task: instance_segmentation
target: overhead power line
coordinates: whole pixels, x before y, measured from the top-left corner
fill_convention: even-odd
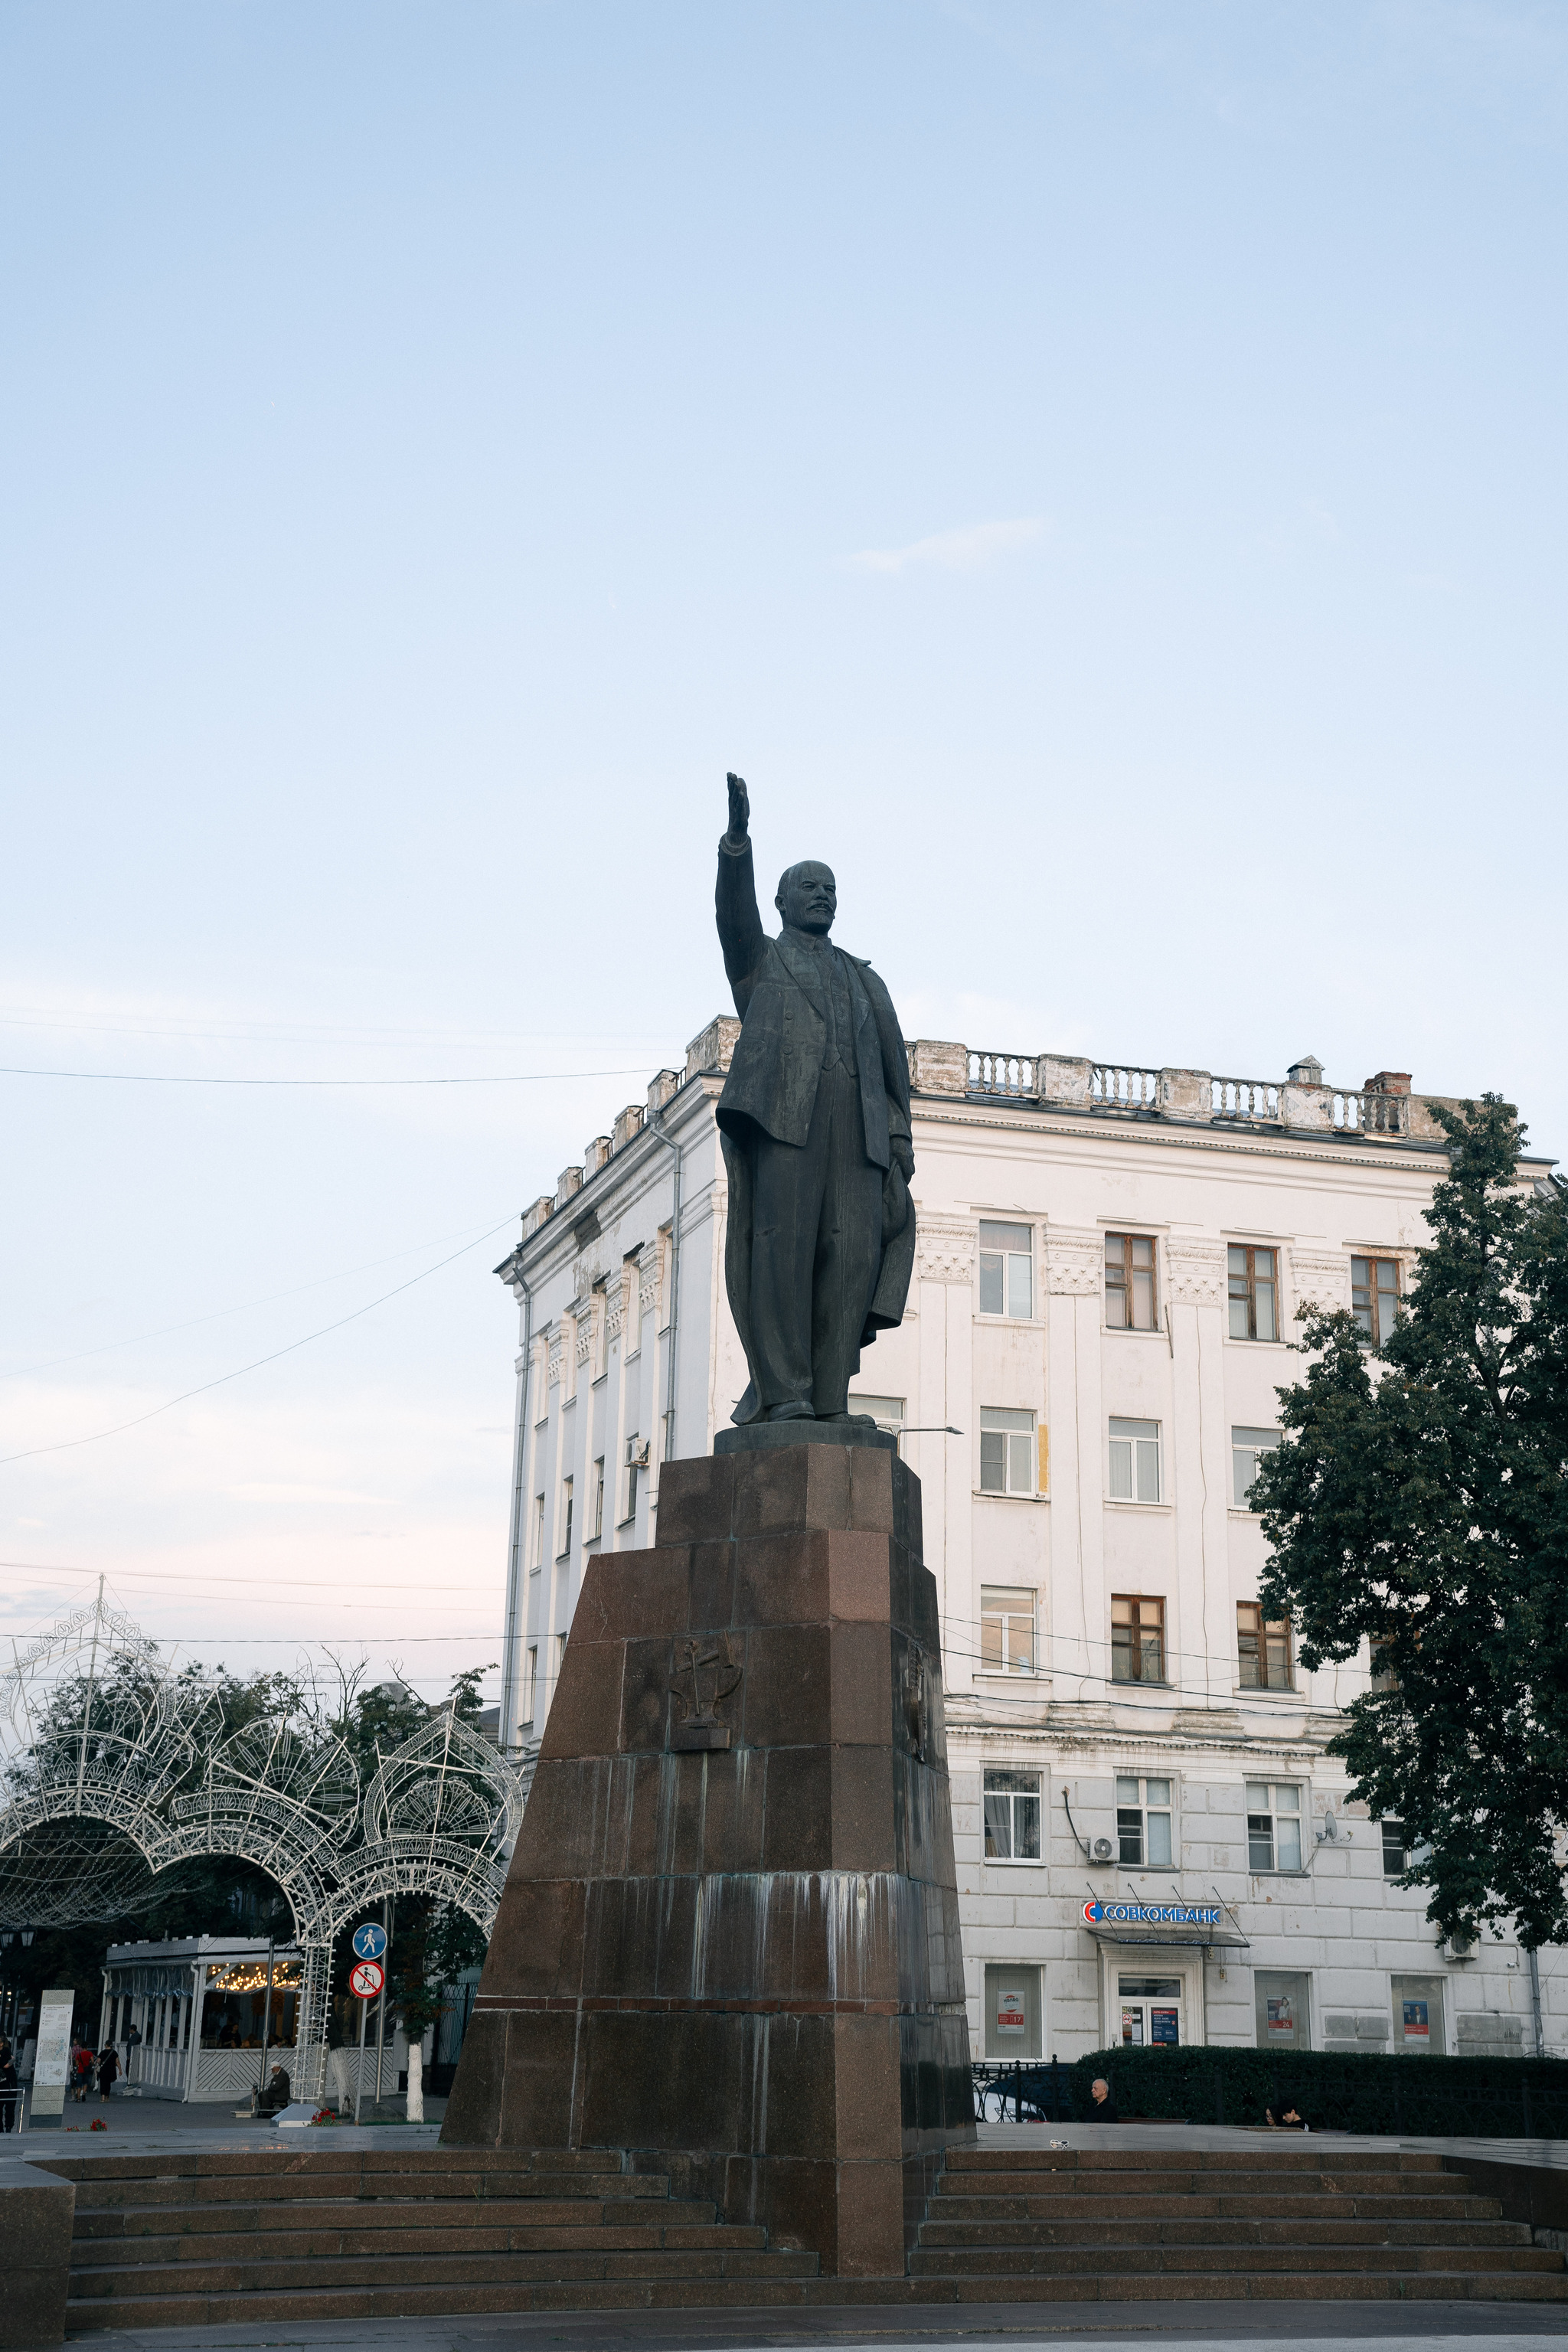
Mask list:
[[[526,1083],[563,1082],[624,1076],[640,1076],[654,1066],[651,1063],[606,1070],[458,1076],[318,1078],[118,1073],[0,1066],[0,1075],[68,1080],[203,1087],[330,1088],[379,1088],[421,1087],[498,1086]]]
[[[281,1301],[342,1281],[432,1246],[442,1246],[458,1236],[450,1234],[380,1255],[375,1260],[360,1262],[339,1272],[149,1331],[102,1343],[54,1359],[45,1360],[0,1373],[0,1381],[23,1378],[100,1355],[196,1328],[212,1321]]]
[[[510,1216],[435,1265],[343,1317],[267,1355],[202,1383],[125,1422],[78,1438],[19,1451],[0,1458],[0,1465],[92,1444],[139,1426],[193,1398],[278,1360],[318,1339],[338,1330],[438,1272],[515,1222]]]

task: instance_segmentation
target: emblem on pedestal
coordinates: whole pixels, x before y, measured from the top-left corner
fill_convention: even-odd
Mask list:
[[[723,1633],[716,1639],[689,1638],[679,1646],[685,1660],[670,1687],[682,1712],[680,1720],[671,1728],[670,1748],[677,1752],[722,1751],[730,1748],[732,1727],[720,1718],[719,1705],[740,1685],[744,1670],[731,1634]]]

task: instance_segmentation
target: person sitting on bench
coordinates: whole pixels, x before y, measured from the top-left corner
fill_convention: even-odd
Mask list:
[[[280,2065],[274,2065],[268,2084],[257,2095],[255,2111],[258,2116],[271,2117],[291,2103],[291,2086],[289,2073]]]

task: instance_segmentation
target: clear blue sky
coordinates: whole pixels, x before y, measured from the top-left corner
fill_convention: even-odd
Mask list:
[[[710,887],[727,766],[748,774],[764,864],[826,854],[839,871],[843,939],[884,971],[910,1033],[1272,1077],[1309,1051],[1342,1084],[1398,1066],[1430,1091],[1506,1090],[1546,1149],[1563,1149],[1564,168],[1568,17],[1558,5],[117,5],[15,0],[0,23],[0,436],[6,475],[0,618],[6,856],[0,1055],[8,1066],[217,1076],[634,1072],[534,1086],[344,1093],[2,1078],[7,1135],[0,1271],[0,1451],[58,1444],[131,1418],[334,1319],[515,1213],[723,1003]],[[47,1618],[100,1568],[153,1630],[239,1665],[327,1634],[402,1660],[424,1687],[496,1649],[515,1328],[497,1237],[341,1332],[121,1435],[0,1470],[5,1633]]]

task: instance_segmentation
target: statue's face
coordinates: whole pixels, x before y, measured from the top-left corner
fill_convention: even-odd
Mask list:
[[[784,922],[795,928],[825,936],[835,919],[837,909],[836,880],[831,869],[824,864],[809,861],[790,867],[782,878],[775,904]]]

